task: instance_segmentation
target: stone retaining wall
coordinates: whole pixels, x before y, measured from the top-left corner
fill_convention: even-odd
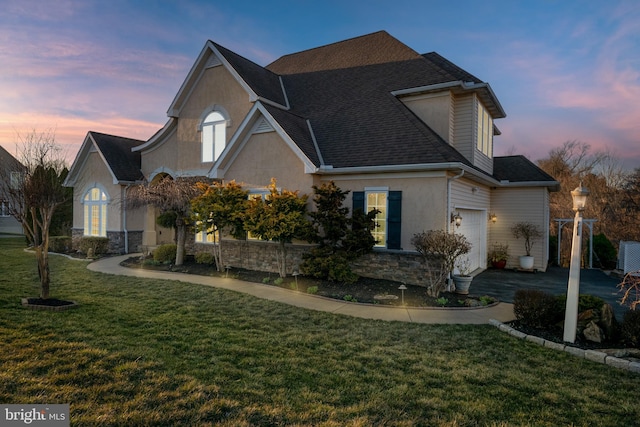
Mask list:
[[[428,286],[423,261],[419,254],[399,252],[375,251],[359,258],[352,263],[352,269],[356,274],[365,277],[389,280],[420,286]],[[277,273],[276,252],[278,244],[273,242],[225,240],[223,244],[223,262],[232,268],[238,268]],[[294,270],[299,272],[299,266],[302,261],[302,255],[315,246],[311,245],[287,245],[287,274],[292,274]],[[190,243],[187,253],[207,252],[212,253],[212,244]]]
[[[109,240],[109,245],[107,251],[108,253],[119,254],[125,254],[125,233],[121,232],[107,231],[107,237]],[[128,241],[128,252],[133,253],[140,252],[142,248],[142,243],[143,231],[130,231],[127,233]],[[80,241],[84,236],[84,229],[72,229],[72,247],[74,250],[78,250],[80,246]]]

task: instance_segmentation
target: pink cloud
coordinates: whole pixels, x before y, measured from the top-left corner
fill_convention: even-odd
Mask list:
[[[68,162],[72,162],[88,131],[94,131],[137,139],[146,140],[154,134],[165,123],[157,123],[117,116],[104,117],[99,120],[91,120],[80,118],[48,115],[34,116],[30,114],[19,114],[15,115],[0,115],[0,144],[11,153],[15,153],[16,143],[25,135],[33,131],[42,132],[52,128],[55,132],[56,142],[64,148]],[[43,128],[42,124],[47,124]]]

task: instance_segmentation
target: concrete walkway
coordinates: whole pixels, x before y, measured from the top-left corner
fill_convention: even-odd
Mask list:
[[[406,322],[432,324],[488,324],[491,318],[503,322],[508,322],[515,318],[512,304],[502,302],[490,307],[463,309],[393,307],[353,303],[322,297],[262,284],[247,282],[229,278],[209,277],[179,273],[127,268],[119,265],[122,261],[135,255],[129,254],[124,256],[106,258],[90,263],[87,268],[100,273],[157,279],[174,280],[225,289],[251,295],[256,297],[279,302],[303,308],[362,318]]]

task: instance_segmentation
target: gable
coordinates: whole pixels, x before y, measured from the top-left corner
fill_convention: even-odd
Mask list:
[[[315,172],[318,168],[320,161],[313,142],[312,130],[308,127],[308,123],[301,118],[293,116],[289,113],[257,102],[240,125],[238,130],[231,139],[220,157],[215,163],[208,176],[212,178],[227,178],[227,172],[242,154],[250,140],[276,139],[288,147],[288,151],[293,154],[296,163],[300,163],[306,173]],[[277,115],[279,120],[275,119],[271,112]],[[253,160],[263,162],[259,157]],[[268,135],[264,138],[258,136],[261,135]],[[263,153],[269,158],[269,153]],[[293,142],[295,137],[298,143]],[[269,144],[264,144],[267,149]],[[280,143],[271,142],[279,145]]]
[[[179,117],[182,109],[206,71],[213,68],[222,67],[226,69],[247,94],[249,103],[259,99],[268,100],[279,105],[286,105],[287,101],[282,90],[280,77],[272,72],[237,54],[209,40],[205,45],[180,88],[167,112],[169,117]]]
[[[75,158],[68,175],[63,185],[70,187],[74,186],[79,177],[89,169],[89,174],[92,167],[87,167],[87,162],[92,153],[97,154],[108,171],[113,184],[119,184],[139,182],[143,180],[143,176],[141,170],[141,160],[139,152],[133,152],[134,147],[141,145],[144,141],[89,131],[82,145]]]

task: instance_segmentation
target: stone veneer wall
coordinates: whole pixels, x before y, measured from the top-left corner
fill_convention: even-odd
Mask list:
[[[108,253],[124,254],[125,250],[125,232],[119,232],[107,231],[107,237],[109,241]],[[141,231],[130,231],[126,234],[128,235],[129,253],[141,252],[143,232]],[[84,236],[84,229],[72,229],[72,247],[75,251],[79,249],[81,240]]]
[[[375,251],[364,255],[352,262],[351,266],[353,271],[360,276],[395,281],[402,283],[427,287],[429,285],[422,256],[418,254],[403,252],[397,252]]]
[[[360,276],[394,281],[421,286],[428,286],[422,257],[418,254],[402,252],[375,251],[361,257],[352,263],[353,271]],[[258,241],[247,241],[225,240],[223,244],[223,258],[226,265],[235,268],[242,268],[252,270],[277,273],[276,255],[277,243]],[[287,245],[287,275],[299,269],[303,254],[311,249],[314,245]],[[188,242],[187,247],[187,253],[206,252],[212,252],[212,245]]]
[[[234,268],[240,268],[265,272],[278,273],[278,269],[276,259],[276,251],[279,244],[274,242],[256,241],[224,240],[223,247],[223,261],[225,265]],[[302,261],[302,254],[306,252],[314,246],[310,245],[295,245],[287,244],[286,264],[288,276],[292,274],[294,270],[299,272],[299,266]],[[213,248],[212,244],[193,243],[193,252],[212,252]]]

